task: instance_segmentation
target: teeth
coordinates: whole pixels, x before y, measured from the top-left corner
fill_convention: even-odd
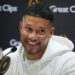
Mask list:
[[[36,45],[37,43],[28,42],[30,43],[28,44]]]

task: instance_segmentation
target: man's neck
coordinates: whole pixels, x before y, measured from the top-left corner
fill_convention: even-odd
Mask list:
[[[42,49],[39,53],[35,54],[31,54],[25,53],[26,58],[29,60],[36,60],[40,59],[43,55],[45,51],[45,48],[43,51]]]

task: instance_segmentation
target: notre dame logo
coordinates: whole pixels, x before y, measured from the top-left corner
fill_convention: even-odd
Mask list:
[[[29,0],[28,6],[31,6],[32,2],[32,0]],[[38,1],[40,0],[35,0],[36,3],[40,2]]]

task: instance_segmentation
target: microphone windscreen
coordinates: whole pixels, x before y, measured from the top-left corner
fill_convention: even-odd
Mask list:
[[[15,45],[11,50],[11,52],[15,52],[17,49],[17,47]]]

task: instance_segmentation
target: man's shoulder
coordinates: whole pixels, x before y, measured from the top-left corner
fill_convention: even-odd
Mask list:
[[[57,57],[56,65],[59,65],[60,64],[61,69],[66,68],[68,68],[70,66],[71,69],[74,64],[74,68],[75,66],[75,53],[71,51],[68,52],[64,52],[66,53],[60,55],[60,56]]]
[[[75,60],[75,52],[69,51],[67,52],[66,52],[59,57],[59,59],[63,61],[64,59],[64,61],[68,61],[74,58]]]
[[[57,58],[55,65],[56,72],[61,73],[59,74],[61,75],[61,74],[66,75],[66,73],[70,74],[68,73],[73,73],[73,70],[75,72],[75,54],[74,52],[67,52],[65,53],[60,56],[58,56],[58,60]],[[75,75],[75,74],[74,72],[74,75]],[[59,72],[59,70],[60,70],[60,71]]]

